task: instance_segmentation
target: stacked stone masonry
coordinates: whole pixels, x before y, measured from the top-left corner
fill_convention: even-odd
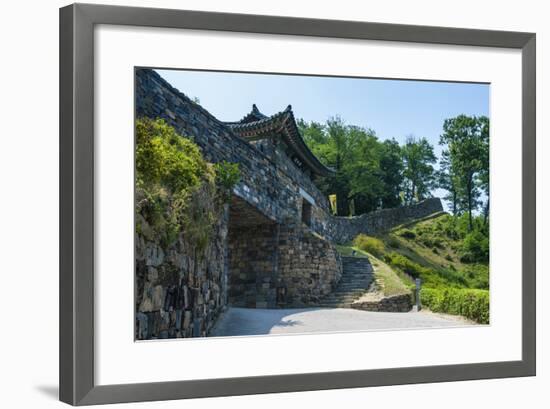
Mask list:
[[[141,228],[141,233],[137,235],[135,252],[136,262],[136,339],[158,339],[182,337],[197,337],[207,335],[219,314],[227,303],[227,263],[226,258],[227,210],[215,226],[214,234],[205,251],[204,257],[197,258],[185,240],[183,232],[177,241],[168,248],[163,248],[159,240],[154,239],[146,232],[151,229],[141,215],[137,215]]]
[[[327,224],[327,230],[326,235],[331,238],[334,242],[343,244],[351,241],[360,233],[370,235],[390,230],[392,228],[413,220],[417,220],[443,211],[443,207],[439,198],[430,198],[413,205],[389,209],[383,209],[358,216],[352,217],[331,217]]]
[[[409,312],[412,308],[412,298],[411,294],[400,294],[381,298],[381,299],[373,301],[357,301],[351,304],[351,308],[367,311],[380,312]]]

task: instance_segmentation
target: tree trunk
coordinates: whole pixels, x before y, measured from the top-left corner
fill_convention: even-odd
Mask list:
[[[456,190],[453,190],[453,216],[455,216],[456,218],[457,212],[457,194]]]
[[[484,226],[487,226],[488,219],[490,206],[489,205],[489,198],[488,196],[487,201],[484,210]]]
[[[467,184],[468,205],[469,226],[469,231],[473,230],[472,209],[472,178],[470,177]]]

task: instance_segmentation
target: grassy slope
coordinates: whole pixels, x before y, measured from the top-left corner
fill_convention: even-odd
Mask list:
[[[446,233],[445,228],[450,216],[445,213],[438,213],[423,219],[396,227],[391,231],[376,237],[383,242],[384,252],[375,256],[370,252],[363,251],[352,244],[344,246],[337,246],[340,253],[344,256],[350,256],[355,249],[357,257],[367,256],[371,259],[375,275],[384,285],[384,295],[391,295],[405,292],[409,288],[414,287],[414,282],[406,269],[398,266],[389,264],[388,255],[398,255],[423,268],[420,275],[425,287],[440,288],[473,288],[488,289],[488,265],[465,263],[460,261],[459,250],[461,246],[461,242]]]
[[[459,251],[462,241],[454,239],[446,233],[445,226],[450,217],[446,213],[441,213],[422,220],[400,226],[379,237],[384,243],[387,253],[393,252],[403,256],[415,263],[430,270],[441,278],[440,283],[457,288],[477,288],[488,289],[488,277],[489,273],[487,264],[478,264],[464,263],[460,261]]]
[[[489,268],[487,263],[465,263],[460,260],[460,253],[464,243],[458,237],[453,220],[448,214],[440,213],[427,218],[400,226],[387,233],[371,238],[364,236],[362,240],[355,240],[356,244],[369,251],[363,251],[352,244],[338,247],[340,254],[349,256],[354,249],[357,256],[368,256],[373,266],[375,276],[386,296],[403,293],[415,287],[411,275],[420,276],[423,282],[422,301],[423,305],[432,311],[460,315],[482,324],[489,324]]]
[[[397,227],[390,232],[381,237],[387,248],[400,254],[423,266],[436,269],[445,268],[461,270],[467,267],[459,261],[459,255],[454,247],[458,245],[457,242],[440,234],[430,232],[441,218],[445,217],[443,213],[438,216],[429,218]],[[412,232],[415,236],[410,238],[406,236],[406,232]],[[423,242],[423,236],[428,239]],[[438,238],[442,242],[437,242]]]

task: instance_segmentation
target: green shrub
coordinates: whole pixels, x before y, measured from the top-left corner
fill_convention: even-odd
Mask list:
[[[422,275],[428,273],[428,269],[427,269],[416,263],[404,256],[394,252],[392,252],[384,257],[385,261],[393,266],[398,268],[407,274],[414,278],[418,278]]]
[[[419,240],[420,242],[420,243],[427,247],[431,247],[435,244],[433,244],[433,240],[429,237],[423,237]]]
[[[174,243],[182,231],[185,240],[194,248],[198,256],[205,249],[221,210],[221,205],[229,196],[231,188],[239,179],[238,165],[225,162],[216,165],[212,165],[206,162],[198,146],[189,139],[178,134],[175,129],[160,119],[139,118],[136,122],[136,212],[144,219],[136,224],[136,233],[145,234],[150,239],[158,238],[164,248]]]
[[[217,163],[214,166],[216,174],[216,182],[223,196],[225,202],[228,202],[230,200],[233,187],[239,182],[241,175],[239,169],[238,163],[232,163],[225,161],[221,162]]]
[[[391,248],[398,249],[402,246],[401,245],[398,239],[393,236],[389,236],[388,240],[387,241],[388,244]]]
[[[469,262],[487,262],[489,259],[489,238],[480,231],[474,230],[466,235],[462,243],[461,256],[460,258],[462,262],[468,263]]]
[[[445,248],[443,240],[437,237],[434,237],[430,235],[426,234],[419,238],[419,242],[425,246],[430,248],[435,247],[441,249]]]
[[[422,288],[421,293],[421,303],[432,311],[456,315],[460,315],[479,323],[484,324],[489,324],[489,293],[487,290],[467,289],[456,289],[450,288],[444,289]]]
[[[440,249],[444,249],[445,247],[443,240],[437,237],[434,237],[432,241],[434,247],[436,247]]]
[[[464,273],[469,281],[469,287],[473,288],[489,290],[489,266],[482,264],[474,264],[472,265],[468,265]]]
[[[400,236],[405,238],[408,239],[412,239],[416,238],[416,234],[415,232],[411,230],[405,229],[399,233]]]
[[[207,163],[203,158],[198,146],[188,139],[181,136],[174,129],[162,120],[152,120],[148,118],[137,119],[136,126],[136,164],[137,184],[146,186],[161,185],[173,193],[179,192],[183,190],[188,191],[199,186],[202,178],[209,171]]]
[[[354,238],[353,245],[361,250],[362,250],[370,253],[379,258],[383,256],[385,252],[385,248],[384,243],[380,239],[373,237],[368,236],[364,234],[361,234]]]

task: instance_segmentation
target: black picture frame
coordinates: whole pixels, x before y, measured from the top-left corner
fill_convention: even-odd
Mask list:
[[[535,376],[536,356],[535,278],[536,218],[535,156],[536,142],[535,33],[529,33],[388,24],[222,13],[81,4],[75,4],[60,8],[60,345],[60,400],[73,405],[81,405],[299,391],[526,376]],[[286,375],[112,385],[96,385],[94,381],[94,111],[94,26],[98,24],[122,25],[323,37],[508,48],[521,50],[522,56],[522,276],[522,359],[517,361],[434,366]]]

